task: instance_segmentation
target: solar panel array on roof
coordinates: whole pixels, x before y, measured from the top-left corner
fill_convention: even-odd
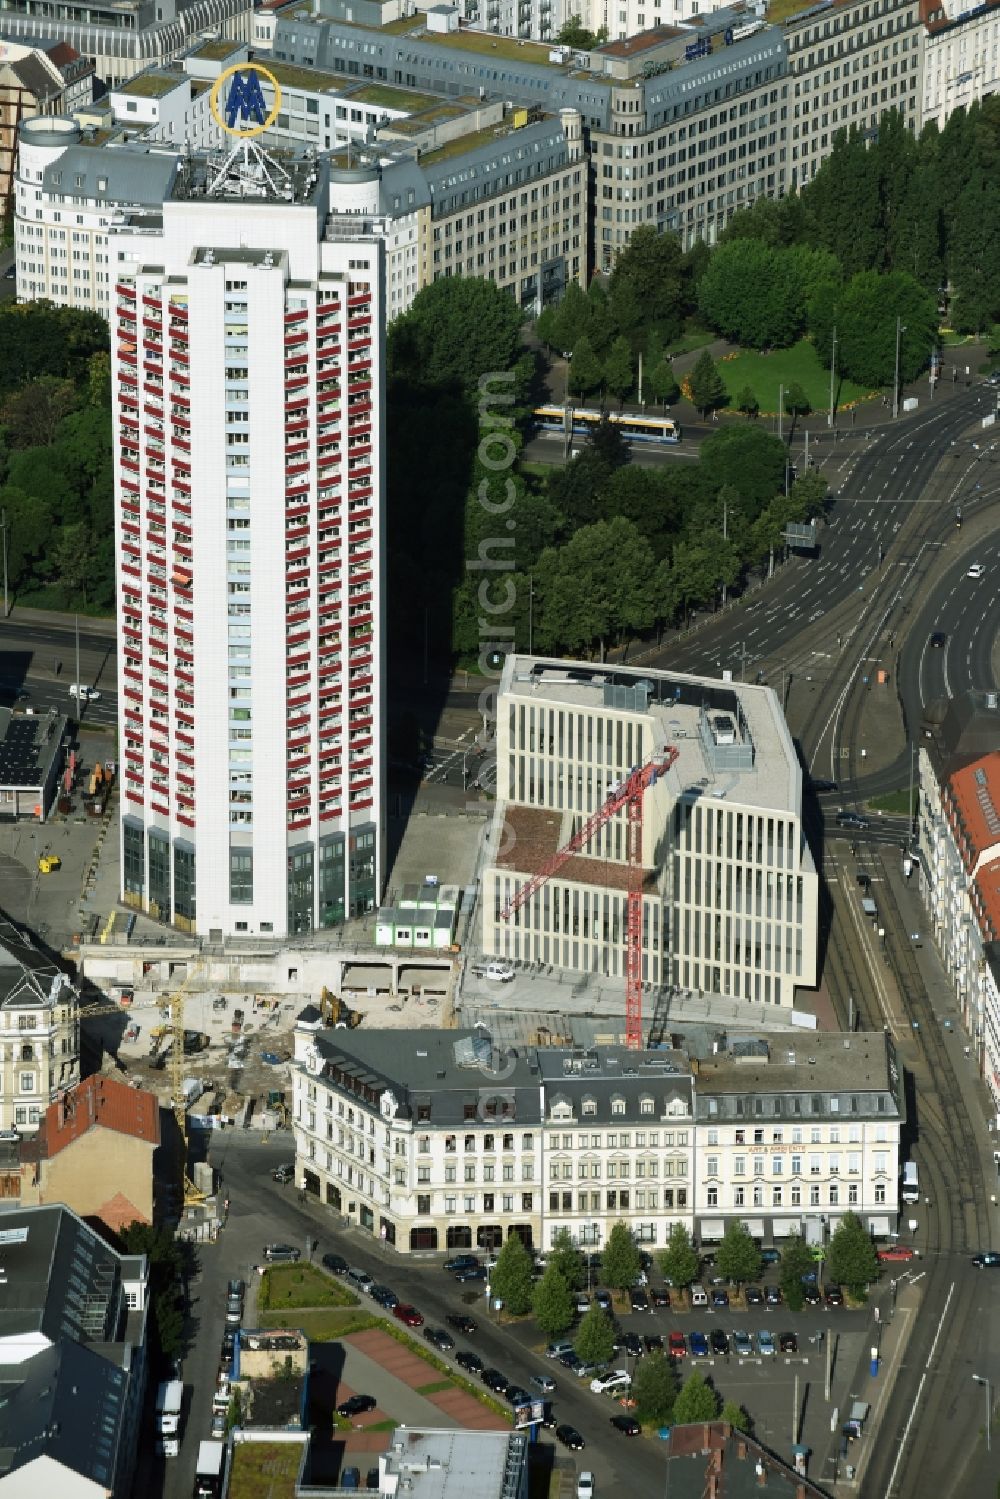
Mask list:
[[[0,742],[0,784],[25,786],[38,783],[42,777],[39,748],[36,742],[37,731],[42,721],[37,719],[12,717],[4,737]]]
[[[983,815],[988,830],[993,837],[1000,837],[1000,817],[993,802],[988,785],[986,773],[982,767],[975,770],[976,792],[977,800]]]

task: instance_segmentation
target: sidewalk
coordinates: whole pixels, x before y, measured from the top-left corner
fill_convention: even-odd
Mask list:
[[[899,1287],[898,1294],[883,1287],[879,1303],[880,1323],[871,1327],[871,1347],[878,1349],[878,1374],[872,1376],[870,1354],[866,1349],[854,1378],[849,1381],[851,1392],[848,1402],[839,1410],[839,1428],[849,1418],[851,1400],[863,1401],[869,1405],[870,1411],[861,1438],[849,1447],[846,1458],[840,1459],[840,1429],[835,1435],[837,1457],[835,1491],[841,1495],[853,1495],[861,1492],[865,1471],[877,1445],[886,1406],[891,1395],[916,1321],[921,1295],[916,1286],[901,1279],[890,1284]]]

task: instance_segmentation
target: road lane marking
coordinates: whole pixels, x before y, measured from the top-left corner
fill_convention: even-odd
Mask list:
[[[885,1499],[890,1499],[912,1425],[917,1413],[925,1383],[948,1312],[955,1289],[955,1282],[952,1282],[924,1370],[921,1377],[911,1411],[902,1435],[896,1457],[887,1486]]]

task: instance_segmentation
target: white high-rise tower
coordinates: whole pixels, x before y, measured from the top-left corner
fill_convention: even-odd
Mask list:
[[[293,934],[336,924],[371,907],[382,893],[383,763],[384,270],[363,187],[353,215],[330,219],[330,166],[311,156],[268,156],[244,140],[228,158],[181,155],[161,221],[113,224],[110,239],[120,650],[123,895],[140,910],[206,936]]]

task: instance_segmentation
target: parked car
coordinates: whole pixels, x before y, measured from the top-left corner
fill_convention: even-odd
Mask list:
[[[612,1308],[612,1300],[611,1293],[603,1289],[598,1289],[594,1294],[594,1300],[601,1306],[603,1310],[610,1312]]]
[[[378,1402],[372,1395],[358,1393],[351,1396],[337,1407],[338,1413],[341,1417],[349,1418],[375,1410]]]
[[[828,1286],[825,1290],[825,1299],[827,1307],[842,1307],[844,1304],[844,1299],[842,1291],[839,1286]]]
[[[658,1334],[645,1334],[643,1337],[643,1342],[646,1352],[664,1352],[664,1343],[662,1335]]]
[[[509,1383],[499,1370],[491,1367],[484,1370],[480,1377],[485,1386],[494,1393],[502,1395],[506,1394],[509,1387]]]
[[[558,1442],[569,1450],[576,1451],[583,1450],[586,1445],[584,1438],[573,1426],[564,1423],[556,1426],[555,1433]]]
[[[781,1305],[783,1301],[783,1294],[780,1286],[774,1285],[768,1285],[765,1289],[765,1296],[766,1304],[770,1307],[776,1307]]]
[[[668,1342],[668,1351],[671,1358],[677,1360],[683,1359],[687,1353],[687,1346],[685,1336],[681,1331],[674,1330],[669,1333]]]
[[[812,1306],[817,1306],[821,1304],[822,1298],[816,1284],[806,1284],[803,1288],[803,1293],[805,1304]]]
[[[455,1346],[454,1340],[445,1329],[438,1327],[424,1327],[423,1335],[430,1344],[441,1351],[452,1351]]]
[[[418,1327],[423,1325],[424,1319],[422,1315],[412,1304],[400,1303],[392,1308],[393,1316],[409,1327]]]
[[[271,1172],[271,1176],[274,1181],[282,1184],[286,1184],[294,1179],[295,1168],[294,1163],[284,1163],[277,1167]]]
[[[226,1437],[227,1425],[227,1415],[222,1412],[214,1412],[211,1418],[211,1437],[214,1439],[223,1439]]]
[[[388,1286],[377,1284],[370,1287],[369,1294],[374,1302],[388,1310],[393,1310],[399,1303],[399,1298]]]
[[[747,1306],[761,1306],[764,1302],[764,1296],[762,1291],[757,1285],[749,1285],[745,1287],[745,1301]]]
[[[721,1328],[713,1328],[710,1333],[710,1343],[713,1354],[720,1355],[724,1355],[728,1353],[729,1349],[729,1339],[727,1333]]]
[[[321,1264],[332,1273],[341,1276],[346,1275],[349,1269],[347,1261],[340,1255],[333,1253],[327,1253],[322,1256]]]
[[[770,1265],[779,1264],[781,1258],[780,1251],[775,1248],[765,1248],[760,1251],[760,1257],[762,1265]]]
[[[769,1331],[763,1329],[758,1331],[757,1336],[757,1343],[760,1354],[764,1356],[774,1356],[776,1351],[775,1342],[773,1334]]]
[[[357,1267],[352,1267],[347,1272],[347,1279],[355,1286],[363,1292],[369,1292],[375,1283],[373,1277],[366,1271]]]
[[[585,1315],[589,1311],[591,1303],[590,1299],[586,1292],[581,1292],[576,1295],[575,1308],[576,1312],[581,1315]]]
[[[798,1344],[797,1335],[793,1332],[783,1332],[779,1338],[779,1346],[782,1353],[789,1354],[796,1354],[798,1351]]]
[[[360,1488],[360,1469],[354,1465],[341,1469],[339,1480],[339,1485],[341,1489],[356,1490]]]
[[[690,1352],[693,1357],[705,1357],[709,1355],[710,1349],[709,1341],[707,1335],[703,1332],[695,1331],[690,1333],[689,1338],[689,1342]]]
[[[269,1244],[264,1247],[263,1256],[268,1263],[285,1262],[297,1262],[301,1257],[301,1249],[285,1244]]]
[[[915,1258],[915,1250],[907,1245],[892,1245],[878,1251],[878,1257],[881,1262],[908,1262]],[[977,1263],[980,1257],[976,1257],[972,1263]],[[1000,1255],[997,1260],[1000,1262]]]
[[[724,1309],[729,1307],[730,1302],[728,1293],[723,1287],[714,1287],[711,1294],[711,1302],[713,1307],[719,1309]]]
[[[631,1311],[635,1313],[642,1312],[648,1312],[650,1308],[648,1296],[644,1290],[632,1287],[629,1292],[630,1303]]]
[[[572,1353],[574,1350],[572,1342],[565,1340],[554,1342],[550,1342],[547,1346],[545,1352],[546,1357],[552,1359],[557,1359],[568,1353]]]
[[[366,1476],[365,1486],[366,1490],[378,1490],[380,1483],[379,1470],[377,1466],[369,1469]]]
[[[474,1335],[478,1330],[478,1325],[473,1317],[463,1314],[449,1314],[446,1319],[449,1325],[453,1327],[460,1333],[466,1335]]]
[[[986,1251],[972,1257],[972,1264],[978,1268],[996,1267],[1000,1266],[1000,1252],[994,1251]]]
[[[594,1480],[593,1473],[589,1471],[584,1471],[577,1478],[576,1499],[594,1499]]]
[[[749,1334],[744,1330],[735,1330],[733,1334],[733,1343],[735,1354],[739,1357],[743,1357],[752,1356],[754,1350],[752,1340]]]
[[[469,1266],[455,1274],[456,1281],[460,1283],[479,1282],[485,1282],[488,1277],[488,1271],[486,1267],[479,1265],[475,1266]]]
[[[605,1375],[596,1377],[590,1381],[590,1388],[593,1393],[602,1394],[618,1389],[630,1388],[632,1380],[626,1369],[616,1369]]]
[[[643,1352],[642,1342],[638,1334],[631,1332],[626,1334],[624,1341],[624,1347],[625,1351],[630,1357],[637,1358],[641,1357]]]
[[[583,1366],[583,1361],[571,1347],[568,1351],[558,1356],[558,1362],[563,1366],[577,1374]]]
[[[237,1330],[231,1327],[227,1327],[224,1332],[221,1348],[221,1359],[231,1361],[234,1352]]]
[[[668,1290],[664,1288],[651,1288],[649,1294],[652,1305],[656,1308],[662,1309],[670,1307],[670,1298]]]
[[[639,1436],[641,1432],[641,1424],[634,1418],[626,1414],[612,1416],[610,1423],[614,1429],[629,1437]]]
[[[514,1385],[510,1385],[506,1392],[506,1398],[513,1407],[522,1406],[531,1403],[532,1398],[530,1392],[520,1386]]]
[[[470,1268],[478,1267],[481,1263],[479,1257],[473,1254],[459,1254],[453,1256],[444,1262],[443,1269],[447,1272],[456,1272]]]
[[[552,1377],[545,1374],[537,1374],[530,1377],[529,1383],[544,1393],[548,1394],[554,1392],[556,1388],[556,1382]]]
[[[478,1375],[482,1373],[484,1366],[481,1357],[471,1350],[461,1350],[456,1355],[456,1362],[469,1373]]]

